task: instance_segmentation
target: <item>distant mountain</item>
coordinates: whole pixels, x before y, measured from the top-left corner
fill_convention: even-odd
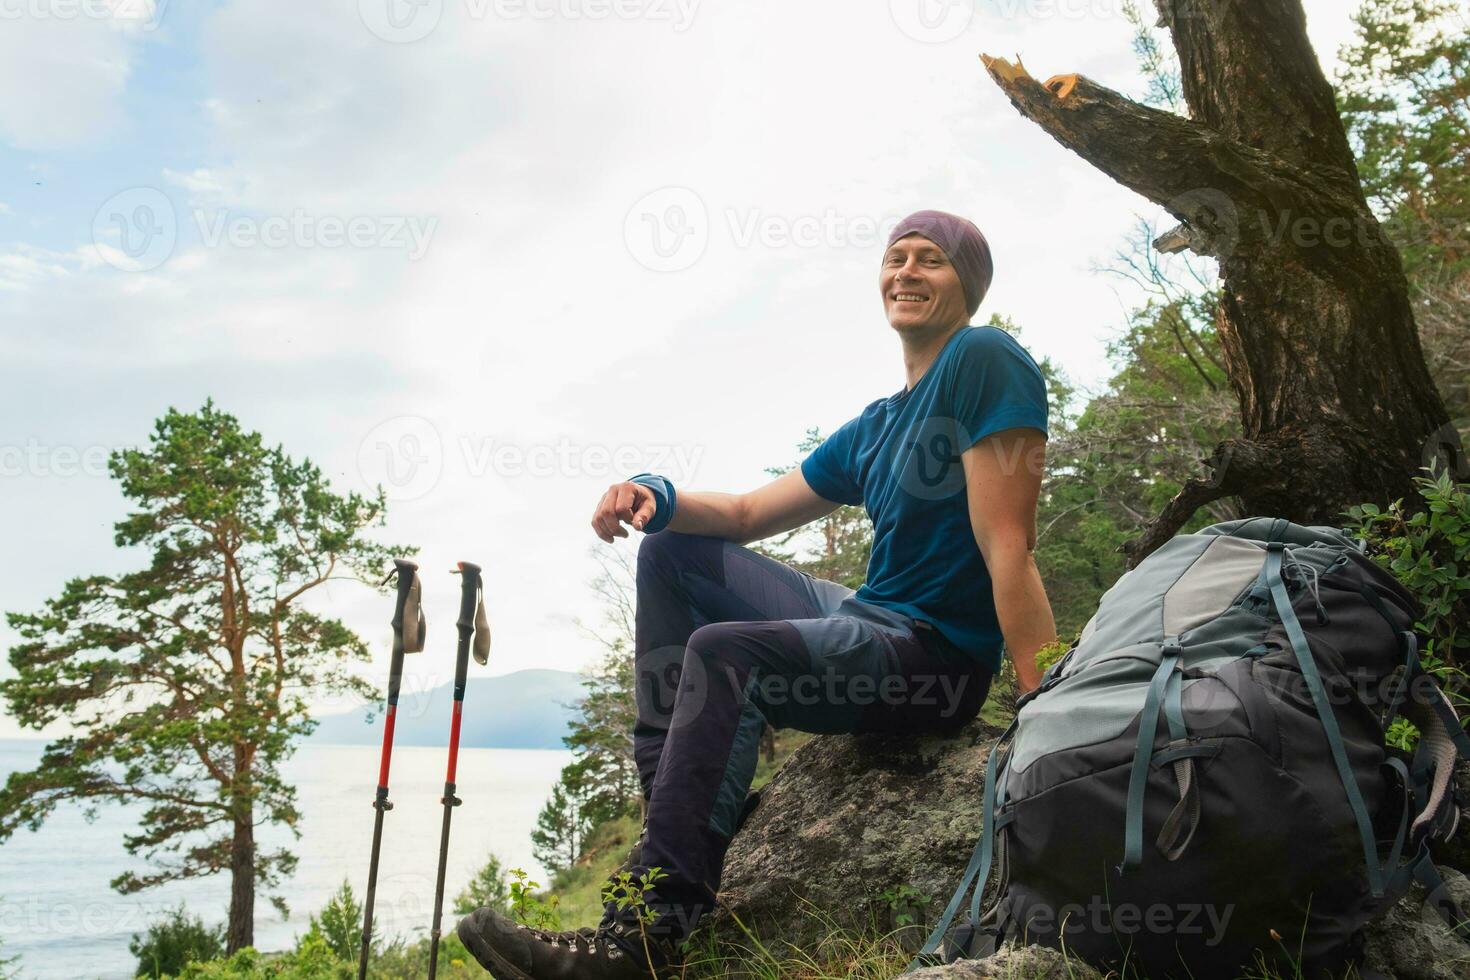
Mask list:
[[[532,669],[490,678],[471,679],[467,683],[460,744],[467,748],[565,748],[561,740],[577,713],[570,705],[584,695],[581,674],[547,669]],[[447,746],[452,699],[452,685],[447,684],[429,691],[402,691],[395,726],[395,745]],[[321,717],[310,741],[327,744],[380,744],[382,737],[383,703],[378,702],[371,725],[366,720],[370,709],[364,706],[347,713]]]

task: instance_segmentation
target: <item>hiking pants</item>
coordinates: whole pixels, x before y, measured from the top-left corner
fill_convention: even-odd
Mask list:
[[[648,808],[640,868],[659,867],[667,876],[654,889],[665,900],[706,911],[718,891],[723,861],[755,771],[764,725],[820,733],[949,731],[960,728],[980,711],[993,671],[953,646],[929,625],[898,612],[856,599],[852,590],[812,576],[726,540],[665,530],[643,537],[637,556],[635,632],[636,717],[634,751]]]

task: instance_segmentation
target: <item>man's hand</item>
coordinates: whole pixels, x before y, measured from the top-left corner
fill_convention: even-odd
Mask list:
[[[598,504],[591,521],[595,533],[605,542],[612,544],[617,537],[628,537],[628,532],[623,526],[624,522],[641,531],[654,517],[657,504],[653,491],[641,484],[630,482],[622,482],[611,485]]]

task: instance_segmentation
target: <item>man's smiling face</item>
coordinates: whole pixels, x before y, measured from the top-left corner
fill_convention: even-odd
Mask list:
[[[886,251],[880,271],[880,286],[886,315],[892,327],[901,332],[930,328],[947,329],[967,322],[969,318],[964,289],[955,268],[941,248],[929,239],[915,233],[895,241]]]

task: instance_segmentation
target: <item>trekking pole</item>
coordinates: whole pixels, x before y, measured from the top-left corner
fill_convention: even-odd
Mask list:
[[[382,583],[386,584],[397,575],[397,593],[394,615],[392,619],[393,643],[379,776],[373,805],[375,813],[368,882],[365,900],[363,929],[357,977],[362,980],[366,979],[373,925],[373,914],[384,813],[394,806],[388,799],[388,783],[397,704],[399,699],[404,652],[417,652],[423,650],[427,624],[421,609],[421,587],[415,562],[395,558],[395,568]]]
[[[461,801],[456,795],[456,772],[468,659],[473,636],[475,660],[482,665],[488,662],[490,635],[484,607],[481,567],[469,562],[459,562],[456,574],[462,575],[460,612],[456,623],[458,634],[447,772],[442,801],[444,807],[431,935],[430,960],[428,974],[429,980],[435,980],[437,969],[437,957],[441,934],[441,921],[447,862],[447,851],[453,807],[460,805]]]

